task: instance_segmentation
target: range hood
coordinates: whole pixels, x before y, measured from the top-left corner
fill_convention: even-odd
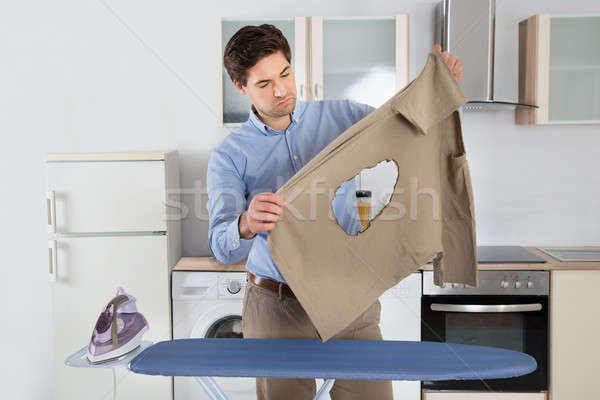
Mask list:
[[[458,57],[463,62],[463,75],[460,82],[461,88],[468,101],[463,108],[464,111],[481,111],[514,110],[517,106],[538,108],[537,106],[519,103],[508,100],[499,101],[494,99],[494,55],[495,33],[495,13],[496,7],[495,0],[445,0],[437,4],[435,16],[435,43],[441,44],[442,51],[448,51]]]

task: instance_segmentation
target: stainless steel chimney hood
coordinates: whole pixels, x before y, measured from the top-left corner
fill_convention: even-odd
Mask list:
[[[441,45],[443,51],[448,51],[458,57],[463,62],[463,75],[459,84],[468,100],[463,109],[465,111],[480,111],[513,110],[517,106],[538,108],[537,106],[508,101],[499,101],[494,99],[494,55],[495,33],[495,0],[444,0],[436,5],[435,26],[435,42]]]

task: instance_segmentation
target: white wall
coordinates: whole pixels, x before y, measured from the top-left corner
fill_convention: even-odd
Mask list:
[[[2,235],[3,264],[0,354],[3,358],[0,398],[48,399],[52,390],[50,288],[46,278],[47,264],[44,197],[45,183],[44,152],[77,152],[179,150],[182,163],[182,186],[190,193],[183,196],[191,211],[184,223],[184,255],[207,255],[207,223],[197,216],[204,212],[204,199],[194,208],[193,190],[202,191],[209,151],[228,134],[212,113],[218,109],[218,74],[220,63],[217,30],[219,17],[276,17],[300,15],[341,16],[411,14],[411,79],[418,73],[432,44],[434,1],[306,1],[301,2],[259,1],[198,2],[118,1],[113,0],[34,2],[25,0],[0,4],[0,128],[5,150],[0,162],[3,182],[1,216],[5,229]],[[480,244],[600,244],[600,126],[515,126],[511,112],[468,114],[464,120],[466,144],[472,172]],[[517,21],[537,13],[600,13],[600,6],[595,0],[547,1],[497,0],[496,33],[496,98],[517,99]]]

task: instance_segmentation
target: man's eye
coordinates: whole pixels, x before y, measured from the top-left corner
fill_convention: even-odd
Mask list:
[[[264,84],[264,85],[258,87],[262,88],[266,88],[268,84]]]
[[[290,74],[288,73],[285,74],[280,76],[282,77],[286,77]]]

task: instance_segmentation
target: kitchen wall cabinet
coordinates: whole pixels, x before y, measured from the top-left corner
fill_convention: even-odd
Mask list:
[[[600,123],[600,46],[596,43],[600,33],[600,16],[551,16],[547,14],[539,14],[531,17],[519,23],[519,102],[538,105],[538,109],[516,108],[516,124],[567,124]]]
[[[290,44],[292,52],[292,65],[295,75],[298,100],[350,99],[377,107],[408,83],[408,61],[409,20],[407,14],[389,17],[330,18],[318,16],[271,20],[221,20],[221,48],[224,49],[228,41],[239,28],[250,24],[255,25],[270,23],[281,29]],[[235,127],[246,121],[251,104],[248,97],[239,94],[223,66],[220,70],[222,118],[225,126]]]
[[[600,311],[598,307],[598,287],[600,287],[600,270],[590,271],[564,270],[551,272],[550,321],[550,400],[593,399],[600,399],[600,388],[596,381],[599,369],[600,355],[600,348],[598,338],[600,330]]]
[[[311,94],[313,100],[334,99],[350,99],[378,107],[408,83],[408,16],[400,15],[395,17],[339,18],[312,17],[311,24]]]

